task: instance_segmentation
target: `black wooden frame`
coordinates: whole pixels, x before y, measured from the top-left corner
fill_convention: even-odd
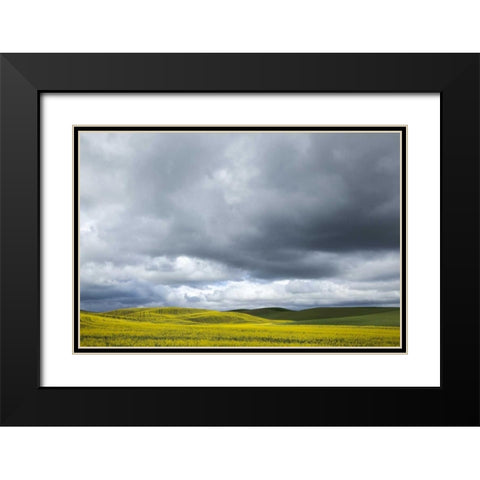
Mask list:
[[[7,425],[480,425],[479,280],[479,156],[480,57],[476,54],[3,54],[0,58],[0,139],[1,197],[0,289],[0,424]],[[202,387],[114,388],[40,387],[40,159],[39,155],[40,97],[41,92],[431,92],[441,94],[441,387],[410,388],[356,387]]]

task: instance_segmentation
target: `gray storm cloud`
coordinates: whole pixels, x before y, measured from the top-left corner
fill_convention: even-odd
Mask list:
[[[278,306],[301,308],[326,305],[395,305],[399,304],[400,176],[400,138],[398,133],[254,132],[80,132],[80,288],[82,309],[101,311],[127,306],[173,305],[220,309]]]

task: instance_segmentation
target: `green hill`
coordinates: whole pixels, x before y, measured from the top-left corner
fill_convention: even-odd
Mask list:
[[[267,319],[290,320],[299,324],[332,324],[355,325],[373,325],[396,326],[400,325],[400,309],[397,307],[320,307],[297,311],[278,308],[266,308],[247,310],[249,309],[236,310],[236,312],[257,316]]]

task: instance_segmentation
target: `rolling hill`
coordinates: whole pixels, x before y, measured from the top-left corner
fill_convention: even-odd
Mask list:
[[[296,311],[274,307],[273,308],[249,309],[234,310],[234,312],[243,313],[268,319],[291,320],[298,324],[335,324],[396,326],[400,326],[400,309],[397,307],[320,307]]]

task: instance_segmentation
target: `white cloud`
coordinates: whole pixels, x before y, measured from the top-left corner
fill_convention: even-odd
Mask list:
[[[347,304],[358,305],[370,304],[375,305],[385,305],[398,304],[398,282],[393,281],[386,285],[381,284],[351,285],[334,280],[287,280],[266,282],[244,280],[242,281],[230,281],[220,284],[208,285],[200,288],[184,285],[176,287],[166,287],[165,305],[192,306],[191,298],[195,298],[195,306],[199,308],[216,309],[255,308],[266,307],[305,308],[313,305],[320,306],[343,305]],[[150,305],[159,305],[154,300]]]

